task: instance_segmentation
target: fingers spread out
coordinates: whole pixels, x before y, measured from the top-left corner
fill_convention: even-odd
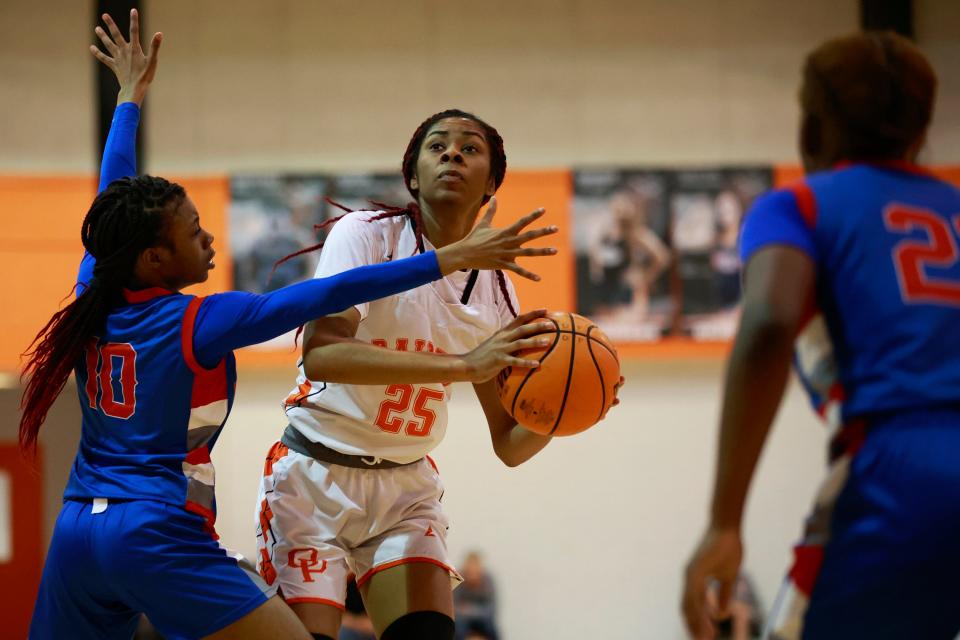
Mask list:
[[[497,201],[496,197],[491,197],[486,211],[480,223],[485,225],[490,226],[497,209]]]
[[[542,321],[522,325],[516,328],[512,329],[506,337],[508,341],[513,341],[554,331],[555,327],[554,323]]]
[[[119,48],[115,42],[107,34],[101,27],[97,26],[94,31],[110,54],[114,56],[119,52]]]
[[[130,14],[130,41],[134,46],[135,48],[140,49],[139,24],[139,17],[136,9],[131,9]]]
[[[508,226],[507,231],[513,234],[517,234],[523,229],[534,221],[541,217],[545,214],[545,208],[539,208],[525,216],[509,227]]]
[[[545,317],[548,313],[547,309],[541,308],[542,309],[531,310],[516,317],[506,328],[509,329],[515,328],[529,323],[538,318]]]
[[[504,360],[504,366],[508,366],[528,369],[539,368],[540,362],[536,360],[521,359],[513,357],[509,357]]]
[[[547,338],[537,338],[534,337],[530,338],[518,339],[511,342],[510,347],[511,352],[516,352],[522,350],[538,349],[543,350],[547,348],[551,343],[551,339]]]
[[[547,247],[545,248],[535,248],[515,249],[508,252],[512,257],[527,257],[548,256],[555,255],[557,252],[556,248],[552,247]]]
[[[113,19],[107,14],[103,14],[102,18],[109,30],[110,34],[117,46],[123,46],[127,45],[127,41],[123,38],[122,34]]]
[[[540,281],[541,277],[535,273],[525,269],[513,262],[506,262],[501,265],[502,269],[511,271],[522,277],[535,281]]]
[[[114,59],[108,56],[102,52],[99,48],[94,45],[90,45],[90,51],[99,61],[108,66],[112,65],[114,63]]]
[[[554,226],[549,226],[525,232],[517,237],[517,240],[522,244],[541,237],[554,234],[558,232],[558,227]]]
[[[157,57],[162,41],[163,37],[162,33],[158,32],[159,33],[155,33],[148,47],[147,56],[153,59]]]

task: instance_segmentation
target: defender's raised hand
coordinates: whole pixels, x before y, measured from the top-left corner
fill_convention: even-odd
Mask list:
[[[117,103],[132,102],[141,105],[156,72],[159,49],[162,41],[162,33],[158,32],[154,34],[145,54],[140,44],[139,19],[137,10],[132,8],[130,16],[130,41],[125,40],[117,25],[108,14],[103,14],[102,18],[108,31],[99,26],[95,27],[95,32],[109,55],[106,54],[95,45],[90,46],[91,53],[101,62],[112,70],[118,79],[120,86]]]
[[[507,228],[492,228],[491,223],[497,208],[496,198],[492,198],[485,214],[479,222],[466,237],[437,251],[437,257],[441,272],[446,275],[460,269],[499,269],[511,271],[521,276],[536,281],[541,277],[519,266],[515,261],[518,257],[552,256],[557,253],[556,248],[526,248],[522,246],[531,241],[558,232],[557,227],[551,226],[523,232],[525,228],[544,214],[545,209],[537,209]]]

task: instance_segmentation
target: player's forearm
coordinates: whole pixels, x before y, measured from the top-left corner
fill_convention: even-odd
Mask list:
[[[112,182],[120,178],[136,175],[136,135],[140,118],[140,111],[138,105],[129,101],[117,106],[115,111],[103,153],[101,165],[98,193],[102,191]]]
[[[467,380],[469,371],[465,360],[460,356],[434,353],[397,351],[352,339],[338,339],[333,342],[311,349],[304,357],[304,372],[308,379],[349,384],[420,384],[453,382]]]
[[[549,436],[545,436],[534,433],[526,429],[521,425],[515,423],[494,439],[494,449],[499,459],[508,467],[515,467],[526,462],[546,447],[553,438]]]
[[[749,487],[761,452],[784,391],[788,375],[793,339],[792,329],[770,321],[762,311],[746,309],[730,360],[726,377],[714,493],[711,510],[711,527],[716,528],[739,528]]]
[[[138,107],[142,106],[149,84],[148,82],[138,82],[130,86],[121,86],[118,93],[117,104],[118,106],[124,103],[129,102],[136,104]]]

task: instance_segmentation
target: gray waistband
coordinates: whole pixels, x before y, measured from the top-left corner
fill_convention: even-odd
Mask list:
[[[288,425],[281,438],[281,442],[290,449],[296,452],[326,463],[354,468],[373,469],[390,469],[415,464],[418,460],[408,463],[400,463],[388,460],[379,459],[371,456],[359,456],[342,453],[316,442],[310,440],[296,429]]]

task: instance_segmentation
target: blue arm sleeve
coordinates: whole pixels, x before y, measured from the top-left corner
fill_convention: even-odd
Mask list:
[[[413,257],[381,264],[358,267],[327,278],[318,278],[299,283],[262,295],[240,292],[230,292],[209,296],[200,305],[194,326],[193,343],[195,359],[204,367],[213,367],[232,350],[272,339],[307,322],[357,305],[421,286],[442,277],[434,251]]]
[[[810,256],[816,263],[818,256],[814,231],[803,217],[795,195],[790,190],[776,190],[757,199],[746,216],[740,238],[740,248],[741,262],[745,265],[757,251],[771,245],[786,245],[799,249]]]
[[[104,190],[110,183],[120,178],[136,175],[136,134],[140,118],[140,109],[135,103],[127,102],[118,106],[115,111],[106,143],[101,164],[98,194]],[[95,261],[92,256],[85,252],[78,271],[77,284],[77,296],[84,291],[88,282],[92,279]]]

